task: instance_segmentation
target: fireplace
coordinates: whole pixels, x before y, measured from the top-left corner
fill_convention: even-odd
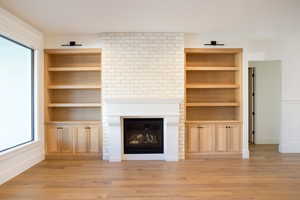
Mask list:
[[[103,111],[107,117],[107,134],[104,135],[106,142],[103,144],[107,145],[107,156],[103,157],[111,162],[119,162],[123,160],[155,160],[178,161],[179,157],[179,133],[180,111],[180,104],[183,100],[174,98],[169,99],[149,98],[105,98],[106,107]],[[146,128],[148,134],[148,127],[155,132],[151,132],[151,138],[154,134],[157,139],[150,139],[150,142],[143,142],[142,138]],[[139,140],[134,136],[129,140],[130,135],[136,135],[136,131],[140,132]]]
[[[124,154],[157,154],[164,153],[164,149],[163,127],[163,118],[123,118],[124,130]]]

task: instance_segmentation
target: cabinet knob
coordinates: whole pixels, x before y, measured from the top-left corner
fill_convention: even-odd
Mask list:
[[[196,128],[201,128],[199,129],[203,128],[205,128],[201,126]]]
[[[85,129],[90,130],[88,129],[92,129],[89,127],[85,127]]]
[[[62,127],[57,127],[57,130],[62,130],[64,128]]]

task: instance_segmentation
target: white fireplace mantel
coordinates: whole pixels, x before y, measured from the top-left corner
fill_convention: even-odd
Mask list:
[[[108,127],[109,161],[116,162],[123,160],[155,160],[178,161],[179,157],[179,139],[178,135],[179,131],[180,105],[182,103],[182,99],[173,98],[171,99],[149,98],[108,98],[104,100],[105,105],[103,111],[107,118]],[[164,122],[164,154],[123,154],[123,118],[163,118]]]

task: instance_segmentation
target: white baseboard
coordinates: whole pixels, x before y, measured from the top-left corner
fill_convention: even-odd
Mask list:
[[[165,154],[124,154],[123,157],[124,160],[165,160],[164,155]]]
[[[243,159],[249,159],[250,155],[249,150],[247,149],[243,149],[242,156]]]
[[[299,143],[295,143],[283,144],[279,144],[279,152],[282,153],[300,153],[300,141]]]
[[[256,138],[255,143],[256,144],[279,144],[279,135],[278,137],[276,136],[275,138],[269,137],[271,138]]]

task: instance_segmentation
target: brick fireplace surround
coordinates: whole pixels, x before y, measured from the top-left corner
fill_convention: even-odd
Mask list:
[[[103,75],[102,86],[103,90],[102,97],[104,103],[103,108],[103,159],[113,161],[120,161],[124,159],[141,159],[152,160],[154,159],[175,161],[184,158],[184,107],[182,103],[184,96],[184,33],[101,33],[101,41],[103,42],[102,55],[102,71]],[[145,117],[149,116],[156,117],[163,117],[166,128],[164,133],[167,140],[165,142],[166,152],[162,155],[143,156],[135,155],[124,155],[121,150],[122,145],[122,141],[121,137],[115,137],[121,134],[121,124],[123,116]],[[174,139],[169,139],[169,134],[173,134]]]

